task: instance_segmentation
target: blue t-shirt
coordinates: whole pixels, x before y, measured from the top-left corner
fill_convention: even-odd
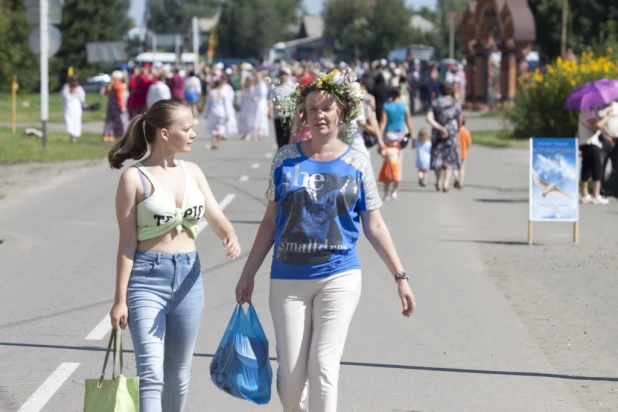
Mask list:
[[[406,104],[402,102],[389,102],[384,104],[384,110],[387,115],[387,121],[385,131],[405,131],[406,129],[405,123],[406,113]]]
[[[356,250],[356,244],[360,234],[360,211],[369,211],[379,208],[382,204],[369,158],[364,154],[350,147],[344,154],[331,161],[318,161],[305,157],[299,143],[284,146],[278,151],[273,161],[266,198],[278,203],[271,278],[278,279],[307,279],[322,278],[360,268]]]

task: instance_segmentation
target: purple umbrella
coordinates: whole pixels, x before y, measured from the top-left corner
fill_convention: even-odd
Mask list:
[[[618,99],[618,81],[605,79],[601,79],[591,82],[587,82],[582,86],[572,91],[565,101],[564,108],[572,110],[584,110],[606,105],[617,99]]]

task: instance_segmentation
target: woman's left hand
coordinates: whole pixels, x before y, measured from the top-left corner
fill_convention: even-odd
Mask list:
[[[241,249],[239,241],[236,235],[232,235],[227,237],[223,239],[223,245],[226,250],[227,254],[226,254],[228,258],[233,259],[237,258],[241,254]]]
[[[448,136],[448,132],[445,127],[442,127],[440,131],[441,135],[443,138],[447,138]]]
[[[402,311],[402,315],[409,318],[412,314],[416,306],[415,302],[415,298],[407,280],[403,279],[398,281],[398,294],[401,300],[403,310]]]

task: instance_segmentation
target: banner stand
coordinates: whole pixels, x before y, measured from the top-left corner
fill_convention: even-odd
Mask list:
[[[579,222],[574,222],[573,225],[573,243],[577,246],[579,246]],[[533,221],[528,221],[528,245],[533,245]]]
[[[530,138],[529,198],[528,245],[534,245],[534,222],[567,222],[573,224],[573,244],[579,245],[579,171],[578,143],[576,138],[542,138]]]

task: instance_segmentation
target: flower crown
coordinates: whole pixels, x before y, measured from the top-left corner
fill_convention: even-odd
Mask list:
[[[282,117],[290,119],[296,116],[299,111],[305,112],[305,105],[307,96],[313,92],[318,91],[324,91],[337,97],[343,106],[342,131],[344,136],[348,135],[356,127],[351,123],[362,114],[362,109],[360,104],[363,99],[364,95],[356,78],[352,71],[348,69],[341,71],[335,69],[327,74],[322,72],[316,80],[302,88],[297,84],[287,86],[289,90],[284,90],[280,95],[275,95],[275,103],[282,113]],[[306,113],[304,113],[303,122],[306,122]]]

